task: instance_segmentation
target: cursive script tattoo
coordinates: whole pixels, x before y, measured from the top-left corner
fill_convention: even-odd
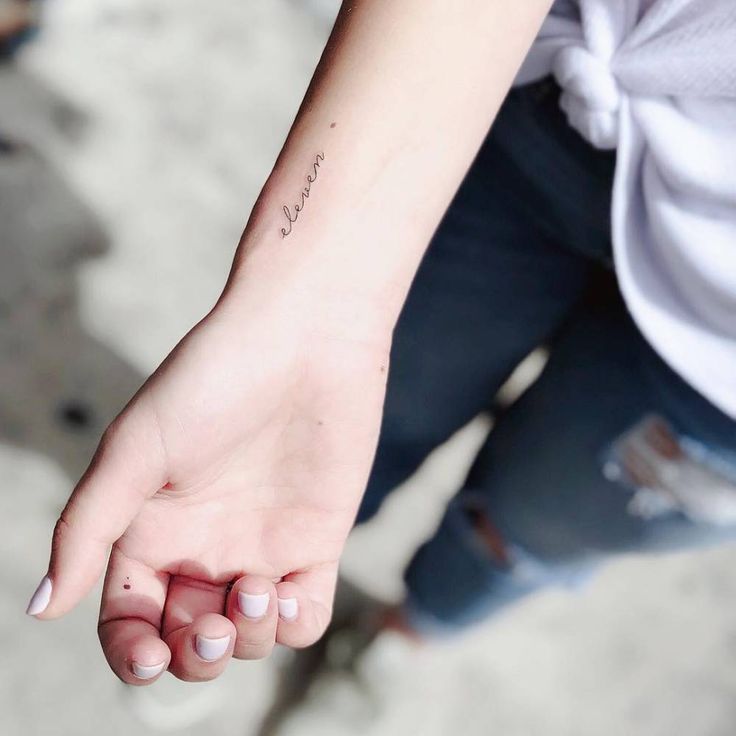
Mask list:
[[[320,152],[316,156],[313,162],[311,171],[306,177],[307,185],[301,190],[300,200],[293,208],[293,213],[287,205],[283,205],[283,211],[288,223],[288,229],[283,227],[279,230],[283,238],[287,237],[292,231],[293,225],[298,219],[299,215],[302,211],[310,194],[312,185],[317,179],[320,167],[325,158],[324,153]]]

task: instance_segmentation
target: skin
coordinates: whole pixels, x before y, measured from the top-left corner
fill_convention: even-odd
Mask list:
[[[107,565],[98,632],[111,669],[124,681],[137,686],[155,681],[136,677],[133,667],[161,665],[183,680],[209,680],[221,674],[232,656],[249,659],[267,656],[276,642],[298,648],[319,639],[330,619],[338,563],[368,477],[379,431],[393,327],[424,249],[482,141],[552,0],[509,3],[502,0],[364,0],[346,2],[295,123],[246,227],[227,286],[215,307],[180,343],[106,432],[88,471],[78,483],[55,528],[49,572],[53,587],[50,603],[37,617],[49,620],[66,614],[87,594]],[[239,591],[269,595],[267,613],[257,621],[244,617],[237,606]],[[197,637],[231,638],[224,654],[214,662],[204,661],[196,651]],[[307,183],[311,190],[287,238],[283,205],[294,207]],[[297,602],[296,618],[278,616],[278,598]],[[315,181],[306,180],[318,152],[325,154]]]

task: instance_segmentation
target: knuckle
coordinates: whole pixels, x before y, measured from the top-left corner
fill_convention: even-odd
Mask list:
[[[222,673],[218,671],[196,671],[183,663],[172,663],[169,668],[169,672],[177,679],[184,682],[197,683],[210,681],[215,679]]]
[[[113,447],[118,441],[122,433],[122,421],[118,418],[113,421],[103,432],[100,438],[97,449],[96,454],[98,458]]]
[[[70,534],[72,525],[68,517],[69,513],[65,508],[61,515],[57,521],[54,528],[52,538],[52,549],[56,550],[63,545]]]
[[[247,647],[235,650],[233,657],[236,659],[249,661],[266,659],[271,654],[272,646],[266,647]]]
[[[258,641],[244,641],[236,643],[233,654],[233,658],[244,660],[252,660],[263,659],[269,656],[274,646],[275,642],[273,636],[269,639]]]
[[[293,649],[305,649],[315,644],[321,637],[321,633],[313,630],[304,630],[300,631],[291,631],[279,636],[279,642]]]

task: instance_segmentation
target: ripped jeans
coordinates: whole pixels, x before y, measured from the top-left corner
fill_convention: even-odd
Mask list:
[[[592,149],[567,123],[557,105],[559,89],[547,80],[512,92],[438,230],[417,275],[395,333],[385,413],[376,460],[358,521],[369,520],[392,489],[412,474],[428,453],[480,412],[492,409],[497,391],[520,361],[539,345],[547,345],[551,356],[541,376],[511,407],[499,415],[458,496],[451,502],[437,531],[416,553],[406,572],[407,611],[419,628],[460,626],[480,619],[544,585],[577,583],[609,556],[622,552],[664,550],[710,544],[736,537],[736,526],[698,520],[677,508],[650,516],[634,512],[631,501],[635,491],[604,471],[610,445],[644,418],[653,415],[736,467],[736,423],[688,386],[654,353],[629,317],[616,286],[612,265],[609,215],[615,154]],[[485,520],[503,542],[503,553],[494,552],[477,520]]]

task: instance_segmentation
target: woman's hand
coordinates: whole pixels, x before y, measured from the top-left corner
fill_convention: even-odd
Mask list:
[[[86,594],[98,578],[112,544],[102,600],[99,633],[109,664],[119,677],[132,685],[151,681],[166,668],[184,680],[207,680],[221,674],[231,655],[249,660],[266,656],[276,642],[299,648],[317,640],[329,622],[338,562],[367,479],[379,427],[387,367],[389,335],[362,340],[328,332],[312,321],[306,295],[279,289],[278,303],[255,305],[252,298],[241,299],[234,286],[212,313],[180,343],[105,434],[95,458],[56,525],[49,575],[52,596],[40,619],[63,615]]]
[[[214,311],[183,340],[106,433],[91,466],[78,485],[56,528],[49,572],[28,609],[43,619],[65,614],[93,586],[113,545],[102,601],[100,636],[111,667],[128,683],[151,682],[165,667],[184,679],[209,679],[223,670],[229,656],[263,657],[276,641],[299,647],[316,640],[328,623],[339,558],[367,479],[380,423],[391,332],[426,245],[474,157],[552,0],[507,3],[502,0],[346,0],[306,97],[274,169],[251,215],[228,287]]]

